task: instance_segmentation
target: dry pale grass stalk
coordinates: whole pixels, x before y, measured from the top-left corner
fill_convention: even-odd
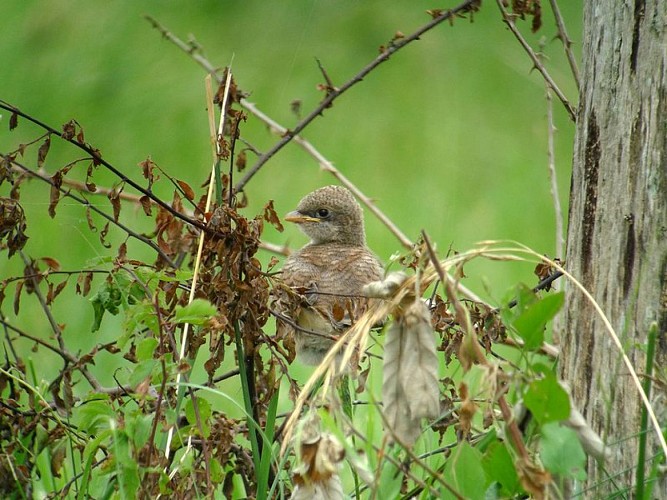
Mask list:
[[[211,86],[211,78],[209,74],[206,78],[207,101],[207,105],[209,116],[209,124],[212,134],[211,140],[213,147],[213,161],[205,207],[205,212],[209,212],[212,202],[215,183],[215,168],[219,152],[219,143],[215,134],[215,120],[213,114],[213,94]],[[205,231],[201,231],[199,238],[198,247],[196,258],[194,265],[192,282],[188,300],[188,304],[194,300],[200,268],[205,235]],[[220,119],[217,134],[222,136],[226,113],[230,86],[231,82],[231,67],[228,72],[221,109]],[[183,359],[185,352],[190,327],[190,323],[185,323],[183,331],[180,349],[177,359]],[[174,428],[172,425],[168,431],[165,449],[165,457],[169,458],[171,442],[173,437]],[[176,380],[176,388],[180,384],[182,375],[179,370]]]
[[[547,113],[548,141],[548,169],[550,181],[550,189],[554,207],[556,227],[556,241],[555,256],[559,258],[563,258],[563,251],[565,247],[563,215],[560,201],[557,178],[556,167],[554,137],[556,130],[553,117],[553,101],[550,89],[547,84],[546,91]],[[558,290],[558,284],[554,282],[554,287]]]

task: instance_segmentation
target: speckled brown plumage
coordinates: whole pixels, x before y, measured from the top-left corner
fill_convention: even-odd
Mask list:
[[[362,289],[367,283],[381,279],[383,275],[383,269],[378,259],[366,246],[362,209],[349,191],[340,186],[326,186],[306,195],[299,203],[296,211],[289,213],[284,219],[298,224],[300,228],[312,241],[287,259],[282,270],[282,282],[304,297],[295,307],[285,307],[286,314],[292,313],[294,322],[301,328],[321,333],[322,335],[309,334],[280,321],[278,327],[292,330],[299,359],[306,364],[318,364],[332,345],[331,337],[338,335],[358,318],[368,307],[370,301],[362,296]],[[292,305],[300,299],[292,297]]]

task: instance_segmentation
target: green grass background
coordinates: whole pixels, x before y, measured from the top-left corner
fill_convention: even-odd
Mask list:
[[[305,115],[324,97],[317,87],[323,80],[314,58],[319,58],[335,84],[342,84],[372,60],[397,31],[409,34],[430,19],[425,9],[456,5],[420,1],[387,2],[354,0],[230,1],[181,1],[23,0],[4,3],[0,18],[2,75],[0,79],[0,98],[57,127],[74,117],[84,127],[87,141],[100,148],[105,158],[135,180],[142,181],[138,163],[150,155],[164,170],[196,187],[207,177],[211,163],[202,69],[149,26],[141,15],[151,14],[181,38],[195,37],[213,63],[223,67],[233,60],[234,78],[261,110],[288,128],[297,122],[289,103],[299,98]],[[438,27],[392,57],[325,111],[303,134],[413,239],[425,228],[444,255],[449,247],[462,251],[485,239],[514,239],[553,257],[555,245],[555,222],[547,169],[547,126],[544,82],[504,24],[494,2],[486,1],[472,23],[465,19]],[[91,257],[113,255],[88,231],[83,208],[63,199],[53,220],[47,214],[49,187],[34,181],[22,186],[23,204],[29,218],[27,254],[34,258],[49,256],[58,259],[64,269],[78,269]],[[250,204],[244,213],[253,217],[270,198],[281,215],[293,209],[303,193],[335,181],[296,145],[288,145],[261,170],[246,188]],[[66,325],[64,337],[73,352],[119,336],[120,320],[106,317],[100,332],[91,335],[92,309],[86,300],[73,294],[74,279],[54,308],[57,321]],[[518,281],[534,283],[531,264],[475,263],[466,268],[466,284],[485,297],[497,300]],[[544,5],[544,28],[533,36],[528,20],[518,23],[535,48],[543,38],[547,68],[576,105],[576,92],[548,6]],[[556,156],[561,201],[566,215],[574,127],[559,102],[555,100]],[[13,316],[10,296],[2,312],[27,331],[48,338],[51,333],[34,296],[24,296],[18,317]],[[402,247],[376,219],[367,217],[368,243],[384,261]],[[7,113],[0,120],[0,151],[6,152],[38,135],[37,129],[22,121],[18,129],[9,133]],[[264,152],[278,139],[252,115],[242,127],[242,135]],[[581,34],[581,4],[563,1],[561,7],[577,53]],[[281,234],[268,227],[266,241],[298,247],[307,241],[293,226]],[[54,140],[45,168],[52,172],[77,153]],[[40,366],[40,377],[49,378],[61,367],[61,362],[39,350],[28,355]],[[121,217],[139,231],[152,227],[140,211],[125,207]],[[21,272],[23,265],[17,256],[9,260],[0,255],[0,280]],[[111,385],[114,363],[103,353],[98,362],[100,380]],[[128,257],[151,260],[150,251],[132,242]],[[110,186],[115,179],[100,169],[96,184]],[[109,239],[118,245],[124,236],[114,228]],[[84,179],[85,166],[74,170],[71,177]],[[111,212],[108,201],[102,196],[94,201]],[[34,166],[36,148],[24,160]],[[26,356],[31,345],[18,342]],[[168,198],[171,191],[165,183],[161,193]],[[7,197],[6,183],[0,193]]]

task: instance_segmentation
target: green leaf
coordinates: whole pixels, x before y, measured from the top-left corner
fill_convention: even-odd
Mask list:
[[[461,442],[453,451],[449,459],[445,465],[444,476],[445,481],[460,495],[467,499],[485,499],[485,494],[490,482],[482,465],[482,457],[481,453],[466,442]],[[447,489],[442,489],[442,494],[441,498],[455,498]]]
[[[201,325],[217,313],[216,307],[206,300],[202,299],[194,299],[192,303],[184,307],[177,306],[174,319],[175,323],[189,323],[195,325]]]
[[[100,327],[102,319],[105,313],[108,312],[114,315],[118,314],[121,301],[121,292],[114,282],[110,283],[105,281],[94,296],[89,299],[94,310],[94,318],[92,328],[91,326],[92,332],[98,331]]]
[[[127,432],[112,425],[113,441],[112,451],[114,456],[114,466],[119,487],[120,498],[125,499],[131,499],[136,498],[140,483],[139,479],[138,466],[132,455],[132,450]]]
[[[482,464],[489,478],[502,486],[503,491],[501,492],[503,497],[512,497],[521,492],[520,483],[512,458],[506,446],[500,442],[495,440],[488,448],[482,459]]]
[[[389,499],[400,498],[403,474],[392,462],[384,461],[381,468],[380,477],[378,481],[378,489],[376,498],[385,499]]]
[[[152,428],[154,416],[153,414],[144,415],[139,413],[126,419],[126,431],[136,449],[142,448],[148,441]]]
[[[563,477],[576,479],[581,481],[586,478],[585,466],[586,464],[586,455],[579,441],[576,433],[572,429],[562,426],[557,423],[549,423],[541,426],[540,455],[541,459],[545,467],[553,474],[559,475]]]
[[[80,481],[77,496],[77,500],[82,500],[87,497],[89,484],[93,467],[92,467],[97,451],[103,442],[110,438],[111,434],[111,430],[106,430],[98,435],[86,444],[83,455],[84,461],[84,467],[82,473],[82,477]]]
[[[137,386],[147,378],[150,377],[152,378],[152,373],[154,369],[157,365],[158,361],[153,359],[149,359],[138,363],[130,375],[128,382],[130,386],[134,388]]]
[[[145,300],[128,307],[125,312],[125,318],[123,322],[123,328],[124,332],[117,342],[118,347],[122,349],[137,330],[145,328],[152,332],[159,332],[159,326],[154,304],[148,300]]]
[[[80,428],[86,430],[91,434],[97,434],[102,430],[108,428],[109,423],[109,419],[115,419],[117,415],[108,402],[104,401],[94,401],[85,402],[78,407],[77,414],[80,418],[79,425]]]
[[[567,419],[570,413],[570,401],[567,393],[559,383],[554,375],[550,373],[545,375],[544,378],[531,382],[524,396],[524,404],[533,414],[540,424]]]
[[[211,406],[209,402],[201,397],[196,398],[201,426],[201,430],[205,439],[210,433],[209,420],[212,414]],[[184,408],[186,418],[188,421],[195,429],[199,429],[197,422],[197,417],[192,399],[191,398],[186,401]]]
[[[154,338],[150,337],[143,340],[137,344],[136,349],[136,357],[138,361],[143,361],[153,359],[153,355],[156,348],[158,344],[158,340]]]
[[[547,295],[535,303],[530,305],[514,320],[513,325],[524,341],[526,349],[536,349],[540,347],[544,340],[544,330],[547,322],[551,320],[561,308],[564,302],[564,293],[560,292],[553,294]]]
[[[217,458],[212,457],[209,463],[210,469],[211,479],[214,484],[220,483],[224,479],[225,473],[223,468]]]

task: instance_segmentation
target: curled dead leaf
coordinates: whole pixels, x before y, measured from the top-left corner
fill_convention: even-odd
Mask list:
[[[431,329],[430,313],[426,305],[419,300],[415,300],[406,310],[404,314],[398,317],[387,330],[384,351],[383,378],[382,394],[385,415],[392,434],[406,446],[412,446],[420,434],[421,418],[434,418],[438,416],[440,407],[439,399],[438,366],[435,338]]]
[[[318,499],[343,499],[344,495],[340,478],[338,474],[340,463],[345,458],[345,451],[343,445],[330,433],[321,431],[319,417],[315,414],[309,414],[304,419],[296,436],[297,465],[294,469],[293,476],[295,487],[291,497],[292,500]]]

